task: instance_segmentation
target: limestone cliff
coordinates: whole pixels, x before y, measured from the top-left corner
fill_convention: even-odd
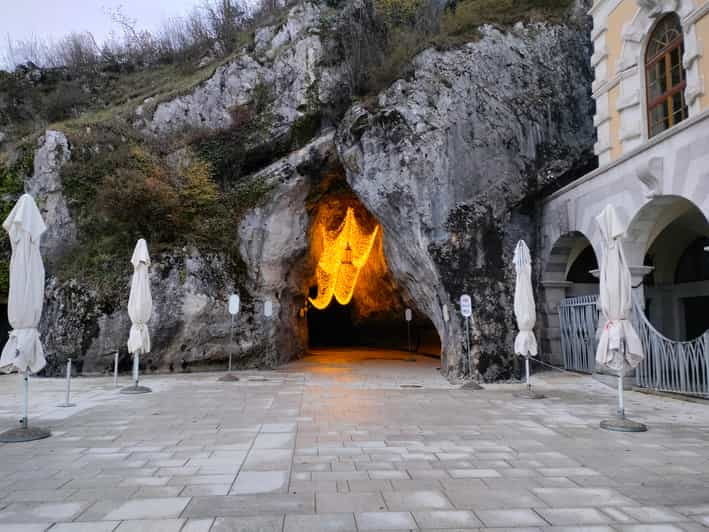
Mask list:
[[[174,239],[155,244],[151,279],[156,309],[150,324],[155,349],[144,361],[149,368],[175,370],[221,364],[231,349],[238,365],[273,367],[303,353],[307,346],[307,321],[302,312],[315,267],[308,250],[318,202],[345,197],[360,202],[382,226],[385,257],[400,300],[390,302],[397,319],[404,303],[433,323],[441,341],[442,369],[451,379],[466,373],[461,321],[455,308],[461,294],[468,291],[474,298],[474,355],[485,378],[492,380],[510,375],[513,327],[511,254],[517,239],[524,237],[535,252],[535,201],[540,189],[579,174],[590,164],[593,140],[589,29],[583,15],[570,13],[563,23],[522,23],[503,29],[484,25],[473,41],[447,49],[427,49],[415,57],[407,75],[371,98],[352,104],[345,88],[352,71],[323,27],[323,7],[308,2],[291,9],[282,24],[257,29],[253,46],[219,67],[208,79],[182,94],[167,99],[149,98],[126,116],[127,127],[111,128],[109,139],[79,146],[58,131],[46,131],[36,152],[34,174],[25,182],[44,210],[51,228],[45,245],[51,264],[71,259],[72,242],[87,241],[86,206],[78,200],[84,192],[71,175],[65,175],[64,191],[59,174],[78,158],[107,158],[123,147],[143,168],[150,165],[168,192],[184,185],[185,169],[202,153],[219,148],[212,167],[230,174],[214,179],[248,194],[249,202],[233,223],[219,220],[219,243],[233,241],[237,261],[227,251]],[[113,352],[121,351],[124,366],[129,363],[124,348],[129,323],[125,311],[130,271],[126,255],[107,297],[76,268],[48,280],[48,298],[42,325],[51,373],[67,355],[79,359],[85,372],[109,369]],[[237,320],[234,342],[230,343],[226,298],[234,289],[242,293],[243,309]],[[264,300],[274,301],[274,319],[263,317]],[[172,140],[189,135],[195,140],[188,146]],[[154,156],[134,153],[154,145]],[[443,305],[447,306],[452,320],[444,322]]]

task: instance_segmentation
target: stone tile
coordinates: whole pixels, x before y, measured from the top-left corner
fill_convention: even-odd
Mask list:
[[[156,519],[154,520],[129,520],[121,522],[119,526],[115,530],[115,532],[180,532],[180,531],[184,524],[184,520],[180,519]]]
[[[254,443],[254,449],[292,449],[295,444],[295,433],[266,433],[264,434],[259,434]]]
[[[536,512],[547,521],[553,525],[590,525],[611,523],[611,517],[594,508],[535,508]]]
[[[417,526],[411,514],[407,512],[364,512],[355,514],[358,530],[365,531],[404,530],[416,529]]]
[[[0,513],[0,523],[37,523],[49,521],[60,522],[67,521],[71,521],[75,518],[87,507],[87,503],[77,502],[35,503],[18,503],[8,504]]]
[[[233,495],[284,492],[287,488],[289,475],[288,471],[241,471],[237,477],[229,493]]]
[[[287,449],[254,449],[248,454],[241,470],[252,471],[285,470],[290,468],[294,451]]]
[[[493,469],[448,469],[448,473],[450,477],[455,478],[486,478],[501,477],[500,473]]]
[[[387,508],[381,494],[377,493],[349,493],[345,494],[321,493],[316,493],[316,500],[317,508],[319,513],[366,512],[375,512],[387,510]]]
[[[180,532],[210,532],[214,519],[193,519],[187,520]]]
[[[347,513],[320,513],[312,515],[304,515],[288,514],[285,518],[285,523],[284,532],[353,532],[357,530],[353,514]]]
[[[314,497],[310,494],[261,494],[259,495],[237,495],[193,497],[183,512],[182,517],[193,518],[202,518],[218,516],[228,517],[233,516],[248,516],[272,514],[301,513],[315,513]],[[324,511],[318,507],[319,511]]]
[[[202,484],[198,485],[193,485],[185,486],[179,493],[180,496],[187,497],[213,495],[227,495],[231,487],[231,484]]]
[[[2,532],[44,532],[52,526],[51,521],[46,523],[8,523],[0,525]]]
[[[539,526],[545,526],[546,522],[537,514],[532,509],[504,509],[502,510],[480,510],[475,512],[478,517],[487,527],[516,527]]]
[[[479,509],[500,509],[520,507],[542,507],[546,506],[545,502],[535,496],[529,490],[519,489],[493,490],[486,487],[479,488],[477,487],[468,488],[464,487],[460,487],[456,489],[445,489],[444,494],[453,504],[456,509],[471,509],[476,511]]]
[[[483,525],[473,512],[469,511],[437,510],[431,511],[414,511],[413,516],[419,527],[425,529],[472,529]]]
[[[451,509],[452,505],[441,491],[384,491],[382,494],[388,509],[392,511],[408,510],[435,509]]]
[[[532,492],[550,506],[555,507],[603,506],[622,506],[633,505],[634,501],[622,495],[613,489],[603,488],[531,488]]]
[[[634,525],[616,525],[615,529],[621,532],[684,532],[680,525],[668,524],[636,524]]]
[[[280,515],[272,516],[255,516],[233,517],[222,517],[216,518],[209,532],[282,532],[284,517]]]
[[[668,508],[656,507],[620,507],[623,512],[641,523],[664,523],[671,522],[686,521],[687,519],[680,514],[675,512]]]
[[[118,526],[119,522],[117,521],[99,521],[101,522],[63,523],[56,523],[51,529],[52,532],[111,532]]]
[[[104,518],[108,520],[126,520],[149,519],[165,519],[179,517],[181,513],[187,505],[190,499],[185,497],[177,497],[171,498],[163,497],[165,498],[145,499],[138,499],[127,501],[108,513]]]

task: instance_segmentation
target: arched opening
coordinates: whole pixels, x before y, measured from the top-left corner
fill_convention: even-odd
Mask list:
[[[649,38],[646,50],[645,61],[648,126],[648,137],[650,138],[672,127],[688,117],[688,110],[684,93],[686,86],[686,74],[683,63],[684,47],[683,33],[680,20],[676,13],[670,13],[662,18],[655,26]]]
[[[700,210],[689,201],[676,198],[673,207],[674,217],[657,230],[649,239],[643,264],[654,267],[652,273],[644,278],[645,313],[650,321],[663,335],[676,340],[690,340],[704,333],[709,327],[709,253],[706,249],[709,245],[709,224]]]
[[[567,298],[598,294],[598,279],[590,272],[598,268],[598,261],[593,247],[585,235],[575,231],[559,237],[554,244],[544,266],[542,277],[544,304],[541,308],[542,320],[542,352],[551,363],[560,365],[565,363],[562,350],[560,305]]]
[[[441,343],[433,323],[415,308],[414,302],[401,291],[389,269],[384,250],[384,240],[387,236],[379,223],[354,194],[341,176],[335,173],[324,180],[321,186],[322,192],[315,195],[316,199],[310,206],[311,222],[308,266],[309,270],[304,289],[306,300],[304,312],[307,321],[308,341],[310,349],[353,347],[399,350],[440,357]],[[407,325],[405,314],[406,308],[411,308],[411,322]]]

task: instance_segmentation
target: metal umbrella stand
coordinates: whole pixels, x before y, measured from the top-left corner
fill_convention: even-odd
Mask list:
[[[538,399],[543,399],[547,397],[542,394],[535,392],[532,388],[530,372],[530,361],[529,356],[525,356],[526,389],[513,395],[517,396],[516,397],[535,400]]]
[[[125,394],[141,394],[153,392],[150,388],[139,384],[139,371],[140,351],[136,351],[133,356],[133,384],[129,386],[125,387],[120,390],[120,393]]]
[[[23,374],[23,416],[20,422],[22,426],[0,433],[0,443],[12,443],[32,441],[47,438],[52,434],[49,430],[39,427],[30,427],[28,421],[29,385],[29,368]]]
[[[67,361],[66,378],[66,395],[65,402],[58,405],[60,407],[71,407],[76,406],[75,404],[70,402],[71,386],[71,368],[72,362],[70,357]]]
[[[235,382],[240,380],[238,376],[231,374],[232,368],[233,335],[235,317],[238,313],[240,309],[240,299],[238,294],[233,294],[229,296],[228,305],[228,311],[231,316],[230,333],[229,345],[228,366],[227,373],[217,379],[222,382]]]

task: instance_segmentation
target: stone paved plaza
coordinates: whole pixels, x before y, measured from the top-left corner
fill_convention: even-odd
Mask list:
[[[365,351],[358,353],[323,352],[274,372],[241,372],[241,382],[216,382],[217,373],[147,376],[144,381],[155,393],[138,396],[120,395],[109,378],[74,379],[76,408],[56,408],[63,399],[61,380],[35,379],[32,383],[31,421],[52,428],[53,437],[38,442],[0,445],[0,531],[215,531],[538,530],[694,531],[709,528],[709,408],[705,405],[631,392],[625,398],[630,417],[648,424],[650,431],[643,434],[610,433],[597,428],[600,421],[614,410],[614,391],[587,376],[545,372],[535,380],[548,398],[537,402],[514,397],[520,385],[490,385],[483,391],[458,390],[437,374],[436,360],[399,353]],[[1,428],[16,425],[19,402],[17,375],[0,377]]]

